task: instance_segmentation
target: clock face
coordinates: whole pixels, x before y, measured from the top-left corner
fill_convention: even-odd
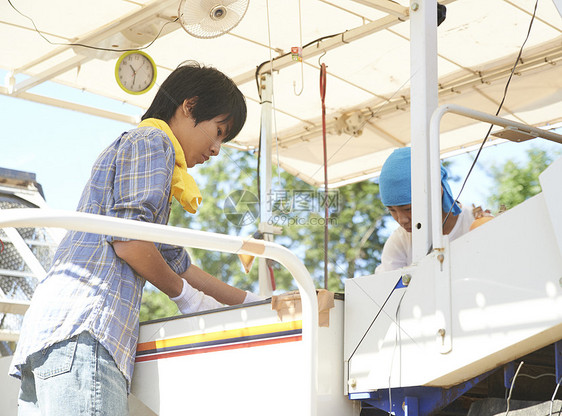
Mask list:
[[[141,94],[148,91],[154,85],[156,78],[156,73],[155,66],[151,58],[145,53],[138,51],[126,53],[118,60],[116,70],[116,77],[118,82],[122,89],[132,94]]]

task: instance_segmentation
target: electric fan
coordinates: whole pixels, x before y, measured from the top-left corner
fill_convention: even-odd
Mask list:
[[[181,0],[178,11],[179,20],[181,25],[187,33],[198,38],[212,38],[220,36],[230,31],[241,21],[245,14],[249,4],[249,0]]]

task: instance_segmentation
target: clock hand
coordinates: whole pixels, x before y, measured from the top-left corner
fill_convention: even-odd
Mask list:
[[[132,65],[130,65],[131,69],[132,70],[134,75],[133,78],[132,86],[134,86],[135,81],[137,72],[136,71]]]

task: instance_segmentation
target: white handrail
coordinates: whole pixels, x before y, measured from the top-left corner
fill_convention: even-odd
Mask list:
[[[9,227],[55,227],[78,231],[87,232],[202,249],[270,258],[282,264],[295,277],[302,301],[302,341],[306,352],[305,369],[309,374],[306,387],[310,394],[307,414],[316,415],[317,407],[317,353],[318,331],[318,307],[315,287],[308,271],[300,260],[288,249],[275,243],[214,233],[141,222],[91,214],[47,209],[9,209],[0,211],[0,228]]]
[[[556,133],[485,113],[453,104],[447,104],[439,107],[435,110],[431,118],[430,125],[430,174],[432,233],[433,250],[438,250],[443,249],[441,189],[440,154],[440,141],[439,136],[441,119],[447,113],[452,113],[485,122],[504,127],[510,126],[531,134],[535,136],[562,143],[562,135]]]

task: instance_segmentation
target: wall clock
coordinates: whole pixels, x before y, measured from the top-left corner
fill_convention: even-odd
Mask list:
[[[116,81],[121,88],[128,93],[137,95],[145,93],[151,89],[155,83],[157,74],[156,65],[152,58],[147,53],[140,51],[129,51],[121,55],[116,64],[115,71]]]

